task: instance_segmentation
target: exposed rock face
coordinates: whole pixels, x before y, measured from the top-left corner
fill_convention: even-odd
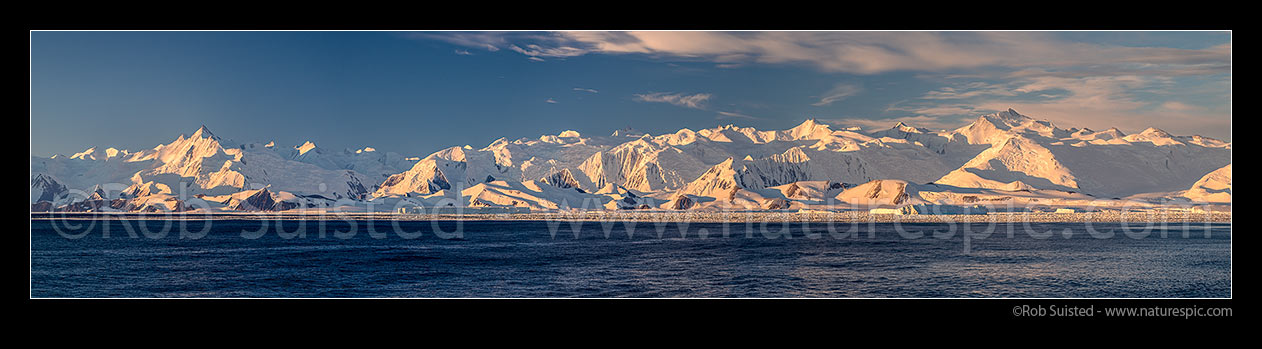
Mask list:
[[[802,156],[794,157],[794,154],[802,154],[795,148],[786,154],[779,154],[771,157],[759,159],[750,159],[739,161],[730,158],[712,167],[695,180],[687,184],[683,189],[685,193],[701,196],[711,196],[722,193],[730,194],[733,189],[759,189],[786,184],[808,179],[810,170],[806,160],[801,160]]]
[[[47,201],[39,201],[31,205],[31,212],[49,212],[53,211],[54,207],[52,202]]]
[[[662,158],[671,159],[679,155],[668,151],[670,148],[641,139],[636,139],[607,150],[597,151],[588,157],[577,166],[578,171],[592,183],[594,188],[602,188],[610,184],[614,184],[642,191],[651,191],[660,190],[670,186],[681,179],[676,176],[669,176],[661,171],[661,164]]]
[[[762,205],[764,209],[771,210],[776,210],[789,209],[790,203],[786,200],[781,198],[767,199]]]
[[[578,188],[580,185],[571,172],[567,169],[563,169],[542,178],[540,182],[561,188]]]
[[[738,170],[734,167],[732,158],[729,158],[721,163],[712,167],[695,180],[688,184],[682,191],[684,193],[701,196],[718,196],[715,194],[727,194],[731,189],[739,187]]]
[[[105,201],[109,198],[107,194],[99,185],[94,188],[86,201],[92,201],[96,200]]]
[[[628,196],[620,200],[622,203],[629,207],[635,207],[637,203],[637,202],[633,196]]]
[[[228,208],[232,210],[243,211],[282,211],[299,207],[298,203],[279,201],[268,189],[264,188],[259,190],[255,193],[242,200],[233,199]]]
[[[900,205],[913,202],[913,196],[909,192],[914,191],[906,181],[896,180],[874,180],[848,189],[835,196],[835,198],[844,202],[857,205]]]
[[[125,197],[142,197],[157,194],[169,194],[173,193],[172,189],[165,184],[148,181],[149,182],[137,183],[132,185],[125,189],[119,194]]]
[[[123,199],[119,198],[121,199],[115,199],[110,201],[110,207],[112,208],[121,210],[127,207],[128,203],[128,199]]]
[[[877,180],[872,182],[871,188],[866,196],[869,199],[878,199],[887,196],[887,193],[894,193],[891,203],[895,205],[901,204],[907,200],[908,196],[905,189],[908,183],[899,181],[893,181],[893,183],[888,183],[887,181]]]
[[[361,182],[354,172],[347,171],[345,176],[347,180],[346,183],[348,189],[346,193],[346,197],[355,200],[362,200],[367,198],[370,192]],[[342,193],[333,192],[335,196],[340,196]]]
[[[61,184],[49,176],[42,174],[37,174],[31,178],[31,194],[33,203],[41,201],[51,202],[63,197],[67,194],[68,190],[65,186]]]
[[[798,192],[802,189],[796,184],[798,183],[791,183],[783,192],[783,194],[787,197],[792,197],[790,198],[798,197]]]
[[[461,165],[457,163],[452,163],[434,159],[427,159],[419,162],[409,171],[389,176],[379,187],[375,195],[380,196],[411,193],[428,194],[447,189],[452,187],[445,173],[438,167],[455,167]]]
[[[690,208],[695,205],[694,201],[687,196],[688,195],[678,194],[669,201],[666,205],[666,209],[681,210],[685,210]]]
[[[91,199],[83,201],[77,202],[66,205],[59,208],[55,211],[68,212],[94,212],[99,211],[103,207],[109,207],[109,203],[105,200],[99,199],[94,200]]]

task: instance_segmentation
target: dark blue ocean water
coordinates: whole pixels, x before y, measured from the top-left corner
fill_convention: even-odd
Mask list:
[[[433,222],[261,221],[81,221],[33,220],[31,235],[31,297],[1231,297],[1230,224],[1174,225],[1149,229],[1097,223],[1006,225],[973,224],[966,240],[962,224],[884,224],[838,225],[770,224],[767,229],[741,224],[666,224],[659,237],[655,223],[638,223],[629,238],[623,223],[612,224],[608,238],[601,223],[586,223],[575,229],[561,222],[554,237],[547,222],[462,222],[460,238],[437,234]],[[454,234],[456,222],[442,222],[438,229]],[[180,232],[205,233],[182,238]]]

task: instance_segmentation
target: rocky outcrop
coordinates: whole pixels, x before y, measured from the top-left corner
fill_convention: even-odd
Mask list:
[[[781,210],[790,208],[790,204],[787,200],[780,198],[775,198],[773,199],[769,199],[763,202],[762,207],[763,209],[772,210]]]
[[[299,205],[293,202],[279,201],[267,188],[263,188],[243,199],[231,199],[227,209],[239,211],[282,211],[297,208]]]
[[[37,174],[31,178],[31,192],[32,202],[40,202],[38,201],[53,202],[63,197],[68,194],[68,189],[50,176],[42,174]]]
[[[673,197],[665,204],[664,208],[668,209],[677,210],[685,210],[693,207],[695,203],[688,195],[678,194]]]
[[[540,179],[540,181],[545,184],[551,185],[560,188],[579,188],[580,185],[569,169],[562,169]]]

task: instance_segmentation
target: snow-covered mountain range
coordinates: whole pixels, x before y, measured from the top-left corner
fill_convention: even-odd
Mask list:
[[[91,148],[71,156],[31,157],[31,202],[33,211],[319,210],[324,209],[393,210],[401,205],[485,207],[514,206],[535,210],[586,209],[784,209],[906,205],[914,203],[1084,205],[1105,206],[1230,203],[1231,143],[1199,136],[1175,136],[1154,128],[1129,136],[1118,130],[1067,129],[1009,110],[981,117],[955,130],[932,131],[899,123],[887,129],[836,128],[811,120],[787,130],[769,131],[733,126],[651,135],[628,129],[605,136],[586,136],[574,131],[514,140],[502,138],[482,148],[450,147],[419,158],[369,149],[330,151],[310,143],[284,148],[271,143],[237,143],[214,135],[204,127],[165,144],[141,151]]]

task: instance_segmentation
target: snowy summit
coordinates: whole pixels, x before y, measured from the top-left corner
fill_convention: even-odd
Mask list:
[[[211,133],[205,126],[150,149],[135,151],[93,147],[69,157],[31,157],[31,202],[33,211],[80,211],[297,210],[389,208],[402,204],[424,207],[456,203],[465,207],[513,207],[532,210],[594,209],[607,210],[807,209],[864,206],[896,207],[931,204],[1038,203],[1044,205],[1160,205],[1174,203],[1230,203],[1231,143],[1200,136],[1176,136],[1155,128],[1128,135],[1116,130],[1063,129],[1050,122],[1009,110],[977,117],[973,122],[951,130],[935,131],[901,122],[873,131],[836,127],[811,119],[785,130],[762,130],[734,125],[698,130],[683,129],[655,136],[628,128],[603,136],[586,136],[572,130],[535,138],[499,139],[485,147],[453,146],[421,157],[366,148],[328,151],[309,141],[288,148],[271,143],[236,143]]]

